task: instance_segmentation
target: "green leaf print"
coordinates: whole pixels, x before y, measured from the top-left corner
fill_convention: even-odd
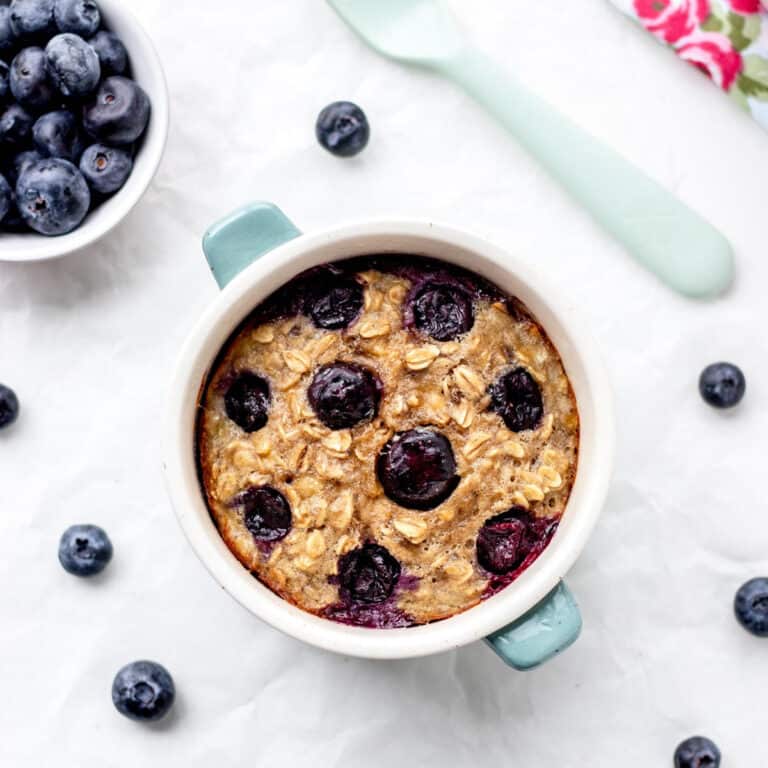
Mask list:
[[[704,22],[701,26],[701,30],[712,32],[720,32],[724,27],[724,22],[713,13],[704,21]]]
[[[736,89],[746,97],[750,97],[762,101],[768,102],[768,61],[760,56],[753,55],[744,57],[744,67],[742,72],[737,81]]]
[[[728,93],[730,98],[746,111],[750,111],[749,102],[747,96],[740,88],[740,83],[741,77],[735,86]]]
[[[728,24],[728,30],[726,33],[737,51],[742,51],[749,47],[759,36],[761,29],[761,14],[741,15],[733,13],[729,13],[727,18]]]

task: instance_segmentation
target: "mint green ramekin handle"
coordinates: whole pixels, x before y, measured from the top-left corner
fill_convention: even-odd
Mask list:
[[[606,145],[592,137],[519,83],[492,61],[473,49],[466,49],[455,56],[436,61],[433,67],[454,80],[501,122],[574,198],[641,263],[674,289],[691,297],[712,297],[726,290],[734,278],[733,254],[730,244],[718,230],[665,189]]]
[[[556,588],[538,604],[516,621],[487,637],[485,641],[498,656],[508,665],[518,670],[530,670],[545,662],[567,648],[576,641],[581,631],[582,621],[578,606],[572,594],[565,584],[560,582]]]
[[[280,245],[301,235],[301,233],[279,208],[268,202],[256,202],[239,209],[212,226],[205,234],[203,240],[203,250],[214,277],[220,288],[224,288],[235,276],[257,259]]]

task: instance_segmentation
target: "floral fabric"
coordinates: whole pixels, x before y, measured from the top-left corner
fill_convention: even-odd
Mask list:
[[[661,41],[675,50],[680,57],[701,70],[768,129],[768,0],[612,0],[622,9],[637,20]]]

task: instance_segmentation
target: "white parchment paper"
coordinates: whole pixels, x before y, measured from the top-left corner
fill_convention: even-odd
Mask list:
[[[152,189],[131,216],[103,243],[58,263],[0,266],[0,380],[16,388],[24,411],[19,423],[0,438],[0,765],[11,768],[258,767],[518,766],[545,768],[670,765],[675,743],[697,731],[717,739],[731,768],[763,764],[768,645],[745,634],[732,618],[732,594],[747,577],[768,573],[768,503],[765,498],[768,365],[766,325],[768,144],[763,132],[703,80],[604,2],[535,3],[476,0],[452,4],[476,42],[593,132],[610,142],[724,230],[738,250],[739,279],[729,296],[709,304],[678,298],[639,268],[548,180],[505,133],[448,83],[386,63],[360,45],[321,0],[190,0],[176,4],[136,0],[132,4],[159,47],[170,82],[173,121],[167,155]],[[617,475],[603,519],[569,580],[582,605],[586,629],[576,647],[529,675],[508,671],[482,644],[417,662],[377,663],[332,656],[285,638],[246,613],[219,589],[193,555],[176,524],[162,483],[159,443],[167,386],[180,343],[216,290],[200,252],[200,237],[207,225],[250,199],[272,199],[306,231],[375,215],[427,217],[472,230],[537,263],[582,305],[606,356],[618,393],[620,440]],[[120,665],[138,658],[156,658],[174,674],[180,698],[173,717],[159,727],[145,728],[120,717],[110,705],[110,681]],[[374,136],[366,153],[347,163],[327,155],[314,143],[314,119],[324,104],[341,97],[358,101],[369,113]],[[56,547],[62,529],[74,522],[96,522],[109,530],[117,553],[107,572],[91,583],[68,577],[57,564]],[[702,366],[720,357],[741,363],[748,377],[749,395],[739,412],[722,416],[701,403],[695,386]]]

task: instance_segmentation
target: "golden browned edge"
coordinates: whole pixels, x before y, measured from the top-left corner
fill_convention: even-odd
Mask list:
[[[208,491],[211,484],[211,466],[202,460],[202,456],[208,456],[207,437],[203,428],[204,406],[203,402],[208,390],[211,378],[218,369],[219,362],[225,357],[231,342],[252,324],[250,314],[243,319],[230,334],[215,358],[206,370],[201,380],[196,400],[196,407],[193,446],[199,489],[205,501],[209,516],[229,551],[248,572],[264,586],[279,597],[295,607],[304,610],[289,594],[284,594],[273,586],[258,578],[257,574],[248,567],[248,563],[241,557],[231,537],[224,531],[218,523],[212,509],[213,503]]]

